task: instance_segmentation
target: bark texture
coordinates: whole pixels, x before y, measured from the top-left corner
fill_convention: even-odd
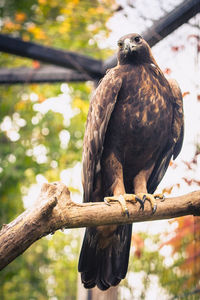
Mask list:
[[[158,205],[156,213],[153,215],[150,205],[146,200],[144,211],[141,211],[138,203],[134,204],[127,202],[127,206],[129,210],[130,216],[128,217],[123,214],[120,204],[118,202],[114,202],[109,206],[102,202],[78,204],[72,202],[68,188],[63,184],[59,182],[51,184],[44,184],[36,204],[33,208],[29,209],[24,212],[9,224],[4,224],[0,232],[0,270],[21,254],[37,240],[59,229],[68,228],[74,228],[95,226],[99,225],[131,223],[145,221],[166,219],[188,215],[200,216],[200,191],[196,191],[182,196],[172,198],[168,198],[162,203],[159,199],[156,205]]]

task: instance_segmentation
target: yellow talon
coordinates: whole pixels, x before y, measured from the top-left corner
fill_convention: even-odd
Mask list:
[[[124,213],[129,217],[129,212],[126,203],[126,201],[135,202],[133,203],[139,202],[141,206],[140,208],[143,210],[144,210],[144,203],[137,195],[133,194],[122,194],[124,195],[112,196],[106,197],[104,198],[104,202],[108,205],[110,205],[110,202],[113,201],[118,201],[120,204]]]
[[[121,195],[117,196],[113,196],[107,197],[104,198],[104,202],[108,205],[110,205],[110,202],[113,201],[118,201],[120,204],[122,208],[123,212],[129,216],[128,209],[126,205],[126,202],[125,195]]]
[[[164,202],[165,198],[163,194],[158,194],[140,193],[136,194],[138,195],[132,194],[124,194],[122,195],[105,197],[104,200],[104,202],[108,205],[110,205],[110,202],[114,201],[118,201],[120,204],[122,208],[122,211],[128,216],[129,216],[129,212],[126,203],[126,201],[129,201],[134,203],[139,202],[140,204],[140,209],[144,210],[144,204],[147,199],[150,203],[152,208],[152,212],[155,213],[157,208],[156,199],[161,199],[162,202],[163,200]]]

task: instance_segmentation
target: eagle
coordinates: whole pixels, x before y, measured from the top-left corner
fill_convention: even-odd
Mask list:
[[[177,157],[182,147],[184,131],[183,106],[181,90],[175,80],[167,80],[155,60],[148,44],[139,34],[133,33],[121,37],[118,42],[118,62],[117,66],[109,70],[99,84],[91,100],[87,120],[83,146],[82,180],[84,193],[84,202],[113,201],[119,201],[122,207],[123,212],[128,215],[126,204],[127,200],[140,203],[140,208],[144,209],[144,204],[147,199],[152,205],[152,213],[156,212],[156,198],[162,198],[162,194],[153,194],[164,175],[169,165],[171,159]],[[86,228],[79,260],[78,269],[81,274],[81,279],[85,288],[92,288],[96,286],[101,290],[106,290],[110,287],[118,285],[121,280],[125,278],[128,266],[132,228],[132,224],[124,225],[109,225]]]

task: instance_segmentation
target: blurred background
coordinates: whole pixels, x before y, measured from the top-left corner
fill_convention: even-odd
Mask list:
[[[95,87],[91,79],[84,82],[70,82],[30,83],[28,76],[25,81],[19,84],[11,84],[8,78],[6,83],[0,85],[0,226],[10,222],[26,208],[33,207],[43,182],[62,181],[69,187],[74,201],[82,202],[81,171],[81,158],[84,129],[91,93]],[[78,53],[102,60],[109,59],[116,52],[118,39],[125,34],[133,32],[144,33],[160,19],[181,4],[181,0],[152,1],[126,0],[28,0],[0,0],[0,23],[1,33],[46,46]],[[117,295],[106,299],[130,300],[135,299],[200,299],[200,242],[198,234],[200,230],[200,222],[190,215],[183,218],[134,224],[128,274],[117,289]],[[155,59],[167,78],[175,78],[180,85],[183,95],[185,115],[185,138],[182,151],[176,161],[172,162],[158,190],[168,196],[176,196],[199,189],[200,183],[200,30],[200,14],[195,12],[193,17],[155,45],[152,49]],[[78,259],[83,229],[59,231],[38,241],[0,273],[0,300],[34,299],[67,300],[95,299],[81,291],[77,268]],[[11,68],[28,68],[34,71],[46,66],[39,61],[21,57],[0,51],[0,71]]]

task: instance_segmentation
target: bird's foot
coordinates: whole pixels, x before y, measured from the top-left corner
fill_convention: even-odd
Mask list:
[[[164,201],[165,200],[165,196],[162,194],[153,194],[143,193],[139,193],[138,192],[137,197],[141,199],[142,197],[143,201],[144,204],[147,199],[151,204],[153,214],[155,213],[157,208],[156,199],[161,199],[161,201]]]
[[[104,198],[104,202],[108,205],[110,205],[110,202],[114,201],[118,201],[120,204],[125,215],[126,214],[129,218],[129,212],[126,203],[126,201],[135,202],[133,203],[139,202],[140,204],[140,209],[144,210],[144,203],[146,199],[141,200],[137,195],[133,194],[122,194],[124,195],[112,196],[106,197]]]

